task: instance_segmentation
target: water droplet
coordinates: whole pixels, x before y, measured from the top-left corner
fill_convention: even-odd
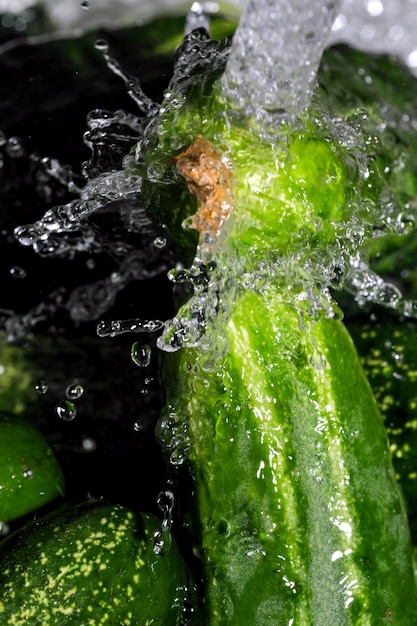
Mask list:
[[[82,444],[82,448],[87,452],[93,452],[97,449],[97,444],[95,440],[89,437],[87,437],[83,439]]]
[[[177,442],[177,443],[174,449],[169,458],[169,460],[172,465],[177,467],[181,465],[186,461],[188,452],[190,448],[189,444],[185,441]]]
[[[45,381],[41,380],[36,383],[35,388],[36,392],[41,395],[45,395],[48,391],[48,387]]]
[[[160,510],[164,516],[169,516],[172,512],[174,505],[174,493],[169,490],[164,490],[159,493],[157,497],[157,505]]]
[[[0,536],[4,536],[8,535],[10,531],[10,527],[8,523],[6,522],[0,521]]]
[[[137,421],[133,423],[133,428],[134,432],[141,432],[143,429],[143,427],[141,423]]]
[[[77,410],[74,404],[68,400],[63,400],[58,404],[56,408],[56,412],[59,418],[65,421],[72,421],[76,416]]]
[[[140,367],[145,367],[149,366],[151,359],[151,348],[148,344],[143,345],[138,342],[133,342],[131,349],[131,357],[133,362]]]
[[[33,476],[33,472],[30,468],[26,468],[23,472],[24,479],[25,478],[31,479]]]
[[[161,237],[158,237],[154,239],[153,244],[155,248],[161,249],[165,247],[167,242],[165,238]]]
[[[111,283],[116,284],[122,283],[123,277],[119,272],[114,272],[110,275],[110,279]]]
[[[163,518],[160,529],[156,531],[153,538],[154,542],[153,549],[156,556],[165,556],[169,551],[172,541],[171,531],[172,519],[172,512],[174,505],[174,495],[172,491],[168,490],[164,490],[159,493],[157,499],[157,504],[163,515]]]
[[[98,50],[99,50],[103,52],[107,52],[109,47],[108,44],[108,42],[104,39],[99,39],[95,41],[94,47]]]
[[[82,396],[84,392],[84,387],[80,384],[70,384],[66,389],[66,395],[69,400],[74,400],[78,399]]]
[[[169,529],[168,531],[161,528],[161,530],[155,532],[153,539],[153,550],[155,555],[159,557],[166,556],[169,552],[172,543],[172,539]]]
[[[21,267],[17,266],[13,266],[10,270],[10,274],[13,278],[22,279],[26,278],[27,274],[25,269]]]
[[[24,154],[24,150],[20,140],[16,137],[10,137],[6,143],[6,151],[7,155],[11,158],[16,158],[20,157]]]
[[[28,226],[18,226],[14,231],[14,235],[21,245],[25,246],[29,246],[33,244],[36,239],[36,233],[32,227]]]

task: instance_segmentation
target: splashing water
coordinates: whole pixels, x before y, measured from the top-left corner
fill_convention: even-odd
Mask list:
[[[318,66],[340,3],[329,0],[293,0],[289,2],[285,0],[249,0],[236,32],[223,80],[223,89],[232,109],[235,109],[246,118],[253,118],[265,132],[265,128],[273,133],[280,124],[294,122],[297,116],[308,107],[315,86]]]
[[[138,79],[128,74],[112,56],[105,40],[95,42],[109,69],[124,81],[128,93],[139,110],[137,116],[121,110],[113,112],[98,109],[89,113],[84,141],[92,150],[92,159],[83,165],[84,185],[75,183],[69,169],[52,159],[42,159],[45,172],[65,185],[77,199],[48,211],[35,223],[17,228],[14,235],[23,246],[31,246],[40,256],[73,258],[80,253],[109,252],[118,265],[117,270],[104,279],[76,287],[68,296],[60,292],[47,307],[41,305],[29,315],[9,321],[10,334],[24,333],[55,307],[65,307],[76,323],[100,318],[113,305],[118,294],[133,280],[143,280],[167,271],[172,261],[165,224],[159,224],[159,233],[143,202],[143,162],[155,135],[163,142],[164,125],[159,120],[174,118],[183,106],[187,93],[193,89],[204,72],[222,73],[226,65],[222,86],[234,110],[242,109],[265,129],[266,134],[301,115],[308,104],[317,80],[316,72],[337,8],[337,3],[292,3],[282,8],[267,2],[249,2],[231,48],[222,43],[212,41],[201,26],[209,22],[210,3],[194,3],[186,24],[187,37],[178,52],[174,73],[161,108],[144,94]],[[357,261],[358,249],[375,225],[375,207],[367,207],[360,192],[350,200],[353,210],[349,224],[341,224],[335,247],[329,249],[325,260],[311,258],[311,252],[304,243],[293,255],[282,255],[254,268],[237,264],[234,276],[247,288],[263,289],[272,274],[295,281],[297,271],[306,288],[298,296],[313,309],[327,308],[333,314],[328,287],[340,288],[349,267],[348,284],[361,302],[373,300],[388,305],[405,314],[414,315],[415,307],[402,301],[401,294],[380,282],[372,288],[361,288],[371,275],[363,260]],[[129,333],[151,333],[164,331],[157,345],[164,350],[178,349],[184,343],[195,345],[201,342],[207,320],[222,307],[218,293],[233,290],[230,279],[226,284],[221,274],[221,258],[216,271],[211,269],[200,246],[189,269],[179,266],[169,274],[172,282],[184,287],[190,297],[187,312],[170,321],[133,319],[99,322],[97,332],[100,337]],[[316,100],[313,115],[324,116],[317,137],[321,140],[326,133],[336,138],[364,184],[369,175],[366,139],[356,126],[332,115]],[[97,219],[110,212],[118,220],[118,236],[97,226]],[[147,168],[145,179],[159,182],[166,176],[166,166],[153,163]],[[385,206],[390,215],[378,217],[380,229],[385,218],[393,221],[400,208],[388,197]],[[170,151],[183,149],[185,139],[179,134]],[[264,36],[270,30],[277,34],[279,45],[272,35]],[[259,60],[262,71],[255,68]],[[242,73],[249,78],[242,82]]]

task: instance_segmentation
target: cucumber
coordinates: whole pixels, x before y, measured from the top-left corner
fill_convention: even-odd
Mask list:
[[[0,522],[9,522],[34,511],[64,495],[65,485],[64,477],[59,464],[52,450],[40,432],[33,426],[22,418],[0,411]]]
[[[176,247],[178,259],[187,267],[171,272],[172,281],[188,285],[178,312],[159,340],[167,403],[157,431],[173,465],[189,465],[194,479],[192,497],[194,550],[200,557],[203,573],[203,606],[200,621],[206,626],[317,626],[408,625],[417,623],[417,598],[412,565],[410,535],[404,500],[396,480],[383,421],[353,345],[328,290],[342,282],[349,260],[376,231],[382,235],[388,227],[381,220],[380,203],[391,203],[391,220],[396,204],[407,201],[408,189],[390,195],[390,183],[416,170],[410,157],[386,172],[389,152],[378,134],[379,111],[367,118],[356,97],[345,105],[336,97],[335,111],[330,112],[324,74],[310,110],[295,128],[281,128],[275,140],[260,136],[253,121],[230,117],[218,82],[228,51],[199,31],[186,38],[158,120],[151,120],[131,166],[144,174],[143,199]],[[411,155],[412,146],[401,139],[395,145],[395,156]],[[334,63],[326,86],[331,94]]]
[[[167,409],[158,430],[167,450],[177,458],[178,433],[186,433],[187,458],[193,469],[201,540],[197,546],[205,572],[205,624],[266,626],[280,624],[349,625],[390,623],[406,626],[417,622],[417,608],[406,515],[389,456],[386,435],[381,418],[349,336],[340,321],[324,319],[302,330],[297,309],[281,302],[279,291],[266,294],[245,293],[239,298],[225,327],[230,350],[213,365],[211,352],[190,348],[166,356]]]
[[[85,503],[49,519],[32,523],[0,544],[0,583],[2,591],[0,602],[0,623],[12,626],[64,626],[72,624],[94,626],[105,624],[111,626],[141,626],[156,625],[173,626],[181,623],[185,586],[184,566],[176,545],[172,543],[167,554],[157,556],[154,550],[154,535],[161,531],[161,522],[153,515],[137,514],[129,509],[99,501]]]

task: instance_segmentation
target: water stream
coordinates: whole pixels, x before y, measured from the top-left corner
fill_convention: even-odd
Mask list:
[[[261,128],[276,132],[280,124],[293,123],[299,114],[308,107],[316,84],[317,70],[333,24],[339,9],[340,2],[317,0],[294,0],[290,2],[273,0],[248,0],[233,40],[233,44],[223,79],[223,89],[232,109],[258,122]]]

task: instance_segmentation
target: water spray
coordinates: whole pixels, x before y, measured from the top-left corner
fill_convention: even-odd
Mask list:
[[[233,43],[223,82],[223,90],[232,110],[248,119],[253,119],[261,125],[269,128],[293,121],[308,107],[316,81],[317,69],[331,29],[338,12],[340,2],[329,0],[293,0],[289,2],[282,0],[249,0],[233,39]]]

